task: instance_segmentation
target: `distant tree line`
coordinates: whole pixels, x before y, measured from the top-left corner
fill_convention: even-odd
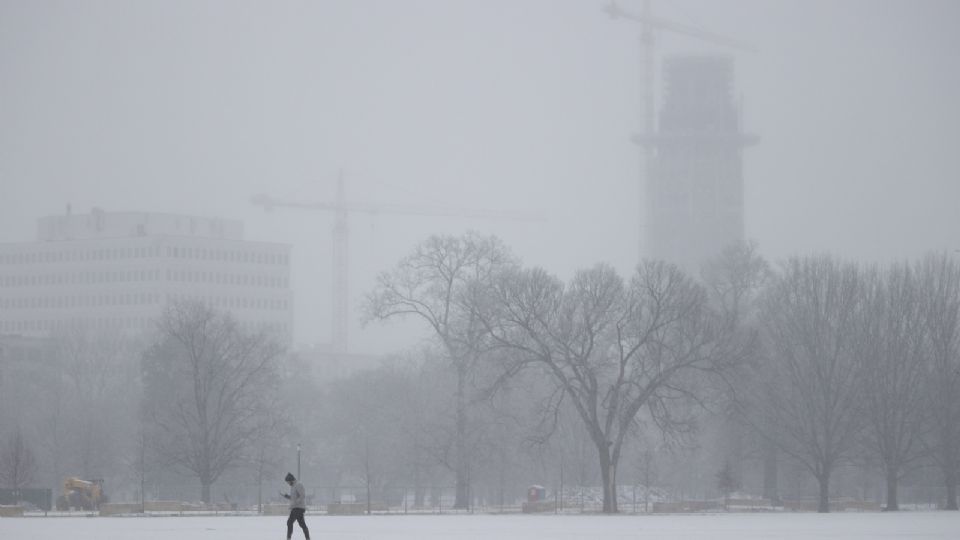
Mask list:
[[[742,416],[778,449],[802,464],[819,483],[819,511],[827,511],[830,478],[838,466],[872,454],[880,463],[886,480],[886,510],[898,510],[898,482],[915,467],[931,463],[940,469],[946,491],[946,508],[957,510],[957,474],[960,462],[960,263],[948,254],[932,254],[915,263],[895,263],[884,266],[862,266],[827,256],[792,258],[775,271],[758,299],[758,323],[763,347],[738,385]]]
[[[564,486],[595,486],[603,512],[621,512],[626,484],[646,502],[674,486],[673,496],[729,495],[761,482],[764,497],[777,501],[785,478],[801,486],[801,471],[815,482],[819,511],[828,511],[833,488],[852,470],[877,471],[885,484],[886,510],[900,508],[898,485],[937,470],[946,508],[956,510],[960,463],[960,257],[933,253],[917,261],[875,265],[854,264],[831,256],[795,257],[770,266],[752,244],[730,246],[693,275],[663,261],[644,261],[625,277],[605,263],[582,269],[565,281],[541,268],[524,266],[498,238],[470,234],[429,238],[378,278],[364,305],[366,322],[413,318],[430,330],[431,340],[385,359],[381,364],[336,380],[321,380],[304,358],[284,351],[269,334],[244,329],[227,313],[193,301],[170,304],[151,333],[136,340],[67,330],[50,338],[33,363],[0,360],[0,487],[57,486],[64,476],[107,477],[107,487],[145,498],[151,486],[194,485],[201,501],[246,498],[254,485],[258,502],[273,498],[278,475],[293,468],[297,445],[302,444],[306,485],[323,486],[328,501],[360,486],[367,501],[394,503],[411,493],[414,507],[436,503],[440,486],[453,485],[453,506],[512,504],[531,483],[551,483],[562,505]]]
[[[960,450],[960,263],[948,254],[932,254],[915,263],[864,266],[826,256],[794,257],[773,269],[758,256],[755,245],[731,246],[703,268],[698,280],[661,261],[644,261],[626,280],[605,264],[579,271],[566,284],[542,268],[523,268],[496,239],[469,234],[461,237],[435,237],[420,245],[391,272],[382,274],[368,302],[368,317],[375,320],[414,314],[428,323],[458,374],[455,446],[464,449],[469,422],[462,381],[483,365],[489,378],[482,392],[489,396],[511,379],[533,376],[541,382],[541,425],[555,423],[561,412],[572,413],[592,446],[603,489],[603,512],[618,512],[617,476],[625,446],[646,430],[668,438],[691,433],[702,410],[726,410],[729,421],[744,424],[763,442],[766,454],[784,453],[808,470],[819,485],[819,511],[829,511],[830,478],[839,466],[869,454],[879,461],[887,483],[886,510],[898,509],[897,483],[916,466],[934,464],[941,470],[948,509],[957,509],[956,489]],[[470,456],[458,450],[453,466],[460,487],[470,467]],[[723,485],[736,483],[725,463]]]

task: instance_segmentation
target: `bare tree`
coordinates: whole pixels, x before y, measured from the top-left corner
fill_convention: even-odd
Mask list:
[[[829,477],[843,458],[848,456],[860,430],[861,420],[857,413],[860,388],[854,355],[856,313],[860,301],[861,283],[859,269],[825,256],[789,259],[773,283],[762,309],[762,319],[768,346],[768,353],[754,373],[747,410],[762,433],[811,472],[819,483],[819,512],[828,512]]]
[[[860,313],[859,341],[855,352],[863,391],[861,403],[863,415],[867,422],[865,436],[871,448],[876,451],[884,469],[887,487],[886,511],[898,510],[897,486],[901,478],[924,453],[921,438],[923,429],[924,381],[923,347],[925,335],[917,279],[908,264],[895,264],[882,271],[874,270],[864,276],[864,300]]]
[[[723,318],[731,327],[731,331],[740,333],[745,341],[755,344],[759,331],[759,297],[771,277],[771,271],[767,262],[760,256],[756,242],[742,242],[729,245],[716,257],[710,260],[702,267],[701,276],[713,304],[723,314]],[[749,382],[748,378],[734,377],[722,393],[722,420],[725,424],[721,432],[729,449],[724,464],[730,467],[731,473],[739,477],[745,453],[745,443],[759,443],[763,464],[763,496],[772,501],[778,501],[778,471],[776,446],[768,443],[759,433],[745,431],[745,425],[742,408],[736,396],[744,391],[739,387]],[[749,369],[749,363],[743,367]]]
[[[29,428],[29,438],[37,460],[44,462],[44,467],[38,470],[39,481],[46,483],[52,478],[59,478],[55,453],[48,453],[53,447],[48,426],[48,416],[63,396],[57,384],[60,376],[53,345],[47,340],[0,336],[0,368],[3,372],[0,378],[0,444],[1,452],[8,442],[1,435],[11,435],[25,426]]]
[[[152,471],[153,457],[150,453],[150,446],[147,438],[147,434],[142,423],[131,443],[131,450],[128,454],[126,460],[127,467],[137,481],[137,491],[139,495],[140,507],[141,514],[145,512],[146,494],[146,486],[148,477]]]
[[[731,465],[729,461],[726,461],[721,469],[715,475],[717,489],[723,494],[725,507],[727,507],[729,503],[730,494],[740,489],[741,485],[740,481],[735,472],[735,468]]]
[[[770,269],[768,263],[758,254],[758,247],[755,242],[734,243],[723,249],[718,256],[704,264],[701,275],[711,299],[724,315],[724,320],[730,324],[742,326],[750,330],[757,322],[758,296],[770,278]]]
[[[201,485],[201,501],[210,502],[210,487],[225,470],[240,463],[246,451],[257,448],[259,440],[272,435],[278,409],[276,365],[281,349],[265,332],[246,333],[230,315],[196,302],[179,302],[169,305],[159,322],[159,341],[143,356],[144,416],[152,430],[148,440],[165,462],[195,474]]]
[[[473,232],[459,237],[434,236],[418,246],[412,254],[404,258],[392,272],[380,274],[374,292],[367,298],[365,320],[384,320],[404,316],[412,316],[425,322],[434,333],[456,373],[455,406],[455,457],[451,462],[456,478],[455,508],[465,508],[468,504],[469,460],[468,436],[469,410],[469,379],[488,346],[487,333],[468,303],[471,283],[487,281],[502,268],[514,265],[515,261],[507,248],[495,237],[481,237]]]
[[[917,266],[923,305],[924,324],[927,338],[926,384],[925,391],[927,399],[926,410],[931,426],[929,443],[931,455],[942,472],[946,490],[946,509],[958,510],[957,484],[960,479],[960,377],[960,263],[949,254],[930,254]]]
[[[262,437],[257,443],[252,452],[248,453],[246,458],[253,472],[253,477],[257,484],[257,509],[258,513],[262,513],[263,509],[263,482],[265,478],[277,472],[280,468],[279,458],[277,460],[278,449],[276,444],[272,441]]]
[[[406,399],[416,392],[415,371],[404,366],[387,365],[358,372],[338,382],[331,392],[329,410],[325,411],[328,444],[335,445],[335,451],[341,456],[342,472],[349,474],[355,481],[361,480],[366,487],[368,501],[381,502],[389,498],[391,486],[404,485],[409,479],[411,470],[409,466],[416,453],[416,433],[409,432],[409,423],[415,413],[407,407],[411,404]]]
[[[137,363],[130,360],[142,352],[139,343],[121,334],[94,332],[84,328],[69,327],[58,330],[53,336],[57,366],[55,391],[60,394],[55,398],[63,408],[61,429],[65,447],[64,460],[75,474],[86,478],[105,477],[116,472],[115,463],[123,459],[122,453],[129,441],[121,435],[134,427],[137,419],[136,408],[140,389]]]
[[[0,484],[14,490],[18,490],[25,487],[31,483],[37,471],[37,465],[32,451],[23,437],[21,429],[17,426],[7,442],[0,450]]]
[[[519,365],[540,370],[557,384],[553,409],[569,399],[592,440],[598,458],[603,488],[603,512],[617,513],[617,470],[626,437],[636,426],[638,413],[645,407],[661,429],[676,430],[687,427],[674,404],[687,400],[700,400],[704,374],[716,374],[742,357],[740,346],[708,305],[705,291],[673,265],[646,261],[639,266],[628,287],[612,268],[602,265],[578,272],[567,287],[541,269],[505,271],[486,294],[477,296],[477,309],[491,333],[500,344],[511,349]]]

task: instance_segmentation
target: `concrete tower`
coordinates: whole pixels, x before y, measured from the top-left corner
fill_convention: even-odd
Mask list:
[[[720,56],[681,56],[668,58],[664,66],[664,99],[659,115],[659,130],[650,136],[638,135],[634,141],[651,149],[646,186],[645,233],[646,257],[674,262],[690,272],[698,275],[701,263],[717,254],[726,246],[744,240],[744,205],[741,149],[758,139],[741,131],[740,111],[732,96],[733,62],[731,58]]]

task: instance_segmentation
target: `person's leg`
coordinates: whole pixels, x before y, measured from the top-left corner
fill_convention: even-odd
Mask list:
[[[299,509],[298,508],[299,512],[297,516],[297,520],[299,525],[303,531],[306,539],[309,540],[310,538],[310,534],[307,526],[305,520],[305,509]]]
[[[288,540],[291,539],[293,531],[293,524],[296,518],[295,514],[297,509],[291,509],[291,511],[287,521],[287,535],[286,537]]]

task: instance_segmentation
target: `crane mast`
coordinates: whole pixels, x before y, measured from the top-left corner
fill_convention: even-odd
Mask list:
[[[346,353],[348,348],[348,319],[349,315],[348,300],[349,283],[348,258],[348,243],[349,229],[344,194],[343,178],[341,173],[338,179],[337,192],[337,202],[332,237],[333,252],[332,261],[333,266],[332,313],[332,328],[331,345],[334,353]]]

